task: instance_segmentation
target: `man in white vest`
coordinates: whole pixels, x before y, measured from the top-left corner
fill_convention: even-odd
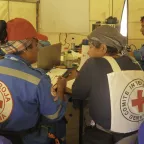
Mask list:
[[[86,127],[84,135],[84,144],[114,144],[124,138],[136,133],[141,123],[143,122],[144,118],[144,74],[138,62],[134,59],[125,55],[121,55],[122,50],[123,51],[126,44],[126,40],[116,29],[109,26],[101,26],[95,30],[88,36],[90,47],[89,54],[91,58],[86,62],[80,71],[78,76],[73,86],[73,91],[72,89],[73,96],[73,100],[84,100],[89,99],[89,110],[92,120],[89,126]]]

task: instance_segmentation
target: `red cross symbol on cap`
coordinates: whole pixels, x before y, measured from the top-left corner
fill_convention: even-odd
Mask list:
[[[139,112],[143,112],[144,111],[143,108],[144,101],[144,97],[142,96],[143,90],[138,90],[137,92],[138,96],[137,94],[137,99],[132,100],[132,105],[133,107],[138,106],[138,110]]]

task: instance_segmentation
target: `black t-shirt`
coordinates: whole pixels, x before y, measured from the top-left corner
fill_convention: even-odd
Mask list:
[[[113,72],[111,66],[107,60],[103,58],[90,58],[84,65],[80,71],[78,76],[73,86],[72,91],[72,96],[73,100],[86,100],[88,97],[89,101],[89,109],[90,115],[95,122],[101,126],[106,129],[110,129],[111,127],[111,113],[110,98],[108,82],[107,74]],[[126,56],[121,56],[123,57],[116,58],[116,60],[122,71],[123,70],[141,70],[138,64],[133,63],[131,59],[130,58]],[[119,84],[117,81],[117,86],[119,86]]]

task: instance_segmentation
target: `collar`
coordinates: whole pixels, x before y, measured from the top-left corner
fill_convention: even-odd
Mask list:
[[[17,55],[12,54],[8,54],[4,56],[6,57],[4,58],[8,59],[18,61],[25,64],[29,66],[31,65],[30,62],[29,62],[21,57]]]

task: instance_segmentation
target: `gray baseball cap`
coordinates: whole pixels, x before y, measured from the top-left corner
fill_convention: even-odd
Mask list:
[[[117,29],[107,25],[103,25],[105,26],[101,26],[94,30],[88,37],[89,41],[90,40],[100,41],[101,43],[111,47],[116,48],[119,50],[117,51],[122,51],[126,45],[126,37],[122,36],[118,30]]]

